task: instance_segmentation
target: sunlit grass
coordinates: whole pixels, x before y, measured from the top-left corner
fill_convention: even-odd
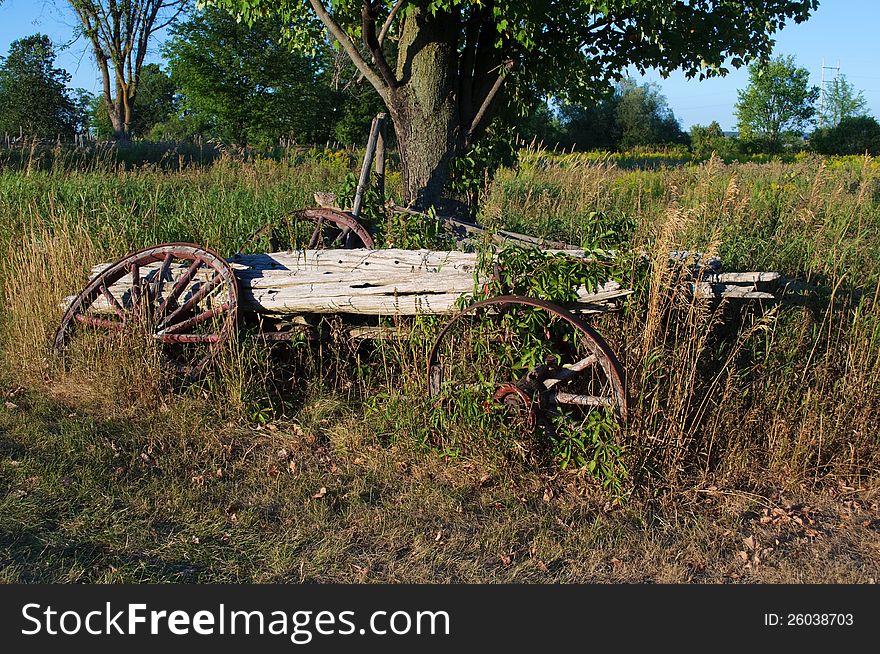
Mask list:
[[[488,224],[604,249],[645,254],[646,263],[625,271],[623,282],[636,290],[622,312],[590,320],[618,353],[627,370],[632,421],[615,435],[626,477],[621,494],[608,493],[587,469],[561,469],[552,448],[523,432],[516,420],[487,414],[480,398],[452,413],[426,398],[426,356],[443,320],[388,321],[391,338],[376,343],[350,343],[341,320],[328,321],[329,341],[319,346],[301,342],[270,350],[250,335],[235,339],[218,357],[206,378],[187,385],[167,374],[149,342],[80,340],[63,359],[48,352],[63,298],[80,290],[92,266],[140,247],[168,241],[194,241],[230,256],[264,222],[311,203],[313,191],[335,189],[349,171],[337,161],[220,161],[211,167],[120,172],[60,170],[0,173],[0,321],[2,484],[7,494],[0,543],[6,553],[3,578],[75,581],[201,580],[420,579],[445,571],[462,580],[600,577],[601,557],[626,544],[631,522],[648,521],[641,501],[675,508],[683,495],[708,485],[788,490],[872,487],[880,464],[880,167],[864,158],[726,164],[718,160],[680,167],[665,159],[649,169],[623,167],[611,159],[525,153],[518,169],[502,169],[482,192],[480,218]],[[808,306],[710,305],[679,294],[679,272],[665,265],[670,248],[720,255],[728,270],[772,270],[816,285]],[[682,531],[710,548],[738,546],[697,519]],[[633,507],[631,517],[605,523],[591,507],[622,498]],[[858,580],[862,571],[844,566],[839,577]],[[89,549],[86,524],[104,549]],[[639,556],[652,561],[659,553],[647,547]],[[666,578],[683,580],[689,573],[675,569]],[[638,579],[637,565],[625,579]]]

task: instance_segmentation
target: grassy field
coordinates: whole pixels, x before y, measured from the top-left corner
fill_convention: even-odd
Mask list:
[[[242,336],[202,382],[186,386],[162,372],[151,349],[87,342],[62,361],[48,354],[62,299],[82,287],[92,265],[162,241],[195,241],[230,255],[263,223],[311,202],[313,191],[340,188],[354,158],[321,153],[291,161],[217,159],[210,167],[73,170],[65,167],[0,172],[0,555],[0,579],[9,582],[261,582],[342,581],[355,582],[874,582],[880,573],[880,305],[880,163],[872,160],[804,158],[789,162],[630,167],[610,158],[523,152],[517,169],[504,169],[481,190],[480,219],[487,224],[602,249],[646,254],[609,272],[637,291],[622,311],[593,321],[627,366],[632,421],[613,437],[621,452],[605,472],[560,463],[535,435],[502,430],[488,434],[464,419],[438,422],[422,394],[426,346],[440,323],[428,320],[417,326],[419,338],[366,353],[337,347],[269,352]],[[720,255],[727,270],[774,270],[817,286],[804,306],[765,304],[712,305],[683,298],[666,254],[676,248]],[[424,228],[396,224],[385,236],[413,246],[432,242]]]

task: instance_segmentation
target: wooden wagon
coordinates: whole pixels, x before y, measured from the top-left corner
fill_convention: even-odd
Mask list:
[[[145,332],[173,354],[170,358],[185,375],[199,376],[222,346],[244,325],[253,325],[264,342],[322,339],[321,316],[342,316],[348,336],[355,340],[381,340],[393,335],[386,318],[448,315],[425,361],[425,393],[449,401],[478,401],[489,410],[494,406],[522,411],[529,423],[562,419],[577,421],[598,410],[613,413],[619,421],[627,420],[628,406],[624,369],[615,353],[585,316],[612,310],[631,292],[613,281],[577,291],[577,299],[563,306],[532,297],[503,294],[476,300],[491,286],[491,267],[480,266],[478,253],[465,251],[373,249],[372,234],[358,218],[374,150],[382,142],[379,118],[374,123],[352,210],[324,206],[293,213],[296,222],[307,227],[296,247],[288,250],[238,254],[227,259],[198,244],[170,243],[140,249],[114,262],[97,265],[84,289],[66,300],[64,314],[54,339],[54,350],[60,353],[82,327],[112,332],[135,328]],[[774,298],[762,287],[779,278],[775,273],[720,273],[715,262],[704,262],[688,289],[697,297]],[[476,223],[446,218],[443,225],[462,242],[476,238],[558,252],[581,259],[586,253],[568,245],[504,231],[489,233]],[[274,225],[258,231],[252,239],[274,244]],[[672,259],[688,257],[688,253],[671,253]]]

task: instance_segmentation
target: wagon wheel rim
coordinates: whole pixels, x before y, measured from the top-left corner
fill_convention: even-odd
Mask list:
[[[171,243],[141,249],[118,260],[92,278],[82,291],[69,303],[53,339],[53,350],[60,355],[78,329],[93,328],[109,333],[117,333],[136,328],[150,336],[163,347],[169,365],[190,377],[197,377],[235,330],[238,301],[237,283],[232,267],[215,252],[192,243]]]
[[[374,245],[372,237],[364,224],[351,214],[327,208],[317,208],[298,211],[293,214],[292,219],[295,223],[301,220],[309,225],[309,237],[299,246],[311,249],[320,249],[343,248],[347,249],[358,248],[373,249]]]
[[[428,396],[447,402],[455,402],[474,394],[487,396],[486,409],[518,407],[525,424],[531,427],[539,424],[551,426],[560,420],[570,425],[586,419],[592,411],[610,411],[621,425],[627,421],[628,403],[623,366],[600,334],[583,320],[562,307],[539,299],[516,296],[500,296],[472,304],[450,320],[437,337],[428,359]]]

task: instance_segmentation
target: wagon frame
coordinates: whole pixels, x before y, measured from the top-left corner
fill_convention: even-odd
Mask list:
[[[631,293],[615,284],[586,292],[574,308],[537,298],[503,294],[462,304],[485,280],[458,274],[458,286],[445,294],[445,304],[426,294],[400,311],[397,285],[411,286],[413,274],[425,282],[442,267],[443,252],[425,251],[424,262],[407,262],[410,251],[374,250],[372,234],[359,218],[374,159],[380,188],[384,186],[384,114],[374,119],[351,211],[328,205],[296,211],[291,215],[311,225],[311,233],[300,250],[251,255],[250,269],[245,251],[263,236],[276,250],[275,225],[265,225],[250,238],[236,255],[227,259],[199,244],[169,243],[139,249],[112,263],[97,266],[83,290],[65,301],[65,310],[53,341],[54,352],[61,354],[77,329],[88,327],[112,333],[135,329],[148,335],[167,349],[189,351],[173,365],[190,379],[202,375],[219,350],[253,314],[259,314],[258,337],[266,343],[289,341],[306,333],[310,340],[320,339],[305,317],[311,313],[362,314],[375,320],[400,314],[452,314],[440,331],[425,361],[425,393],[439,402],[454,402],[471,393],[489,412],[498,407],[518,413],[528,425],[581,422],[596,410],[611,412],[619,423],[625,423],[630,413],[624,366],[605,340],[582,315],[617,309],[615,301]],[[362,305],[312,302],[318,295],[306,296],[306,309],[263,312],[253,296],[256,285],[270,295],[279,291],[272,283],[286,284],[297,275],[316,277],[308,288],[322,289],[325,278],[359,280],[358,289],[376,286],[365,266],[384,258],[386,267],[403,262],[392,282],[394,300]],[[777,279],[777,273],[720,274],[714,261],[703,262],[689,290],[696,296],[768,299],[775,297],[757,287]],[[461,242],[478,238],[585,257],[571,245],[504,231],[489,232],[475,222],[440,217],[443,226]],[[358,339],[382,338],[382,329],[375,325],[359,329]],[[446,278],[432,277],[425,287],[438,294]],[[308,268],[339,258],[332,271]],[[253,273],[255,255],[272,264]],[[690,253],[672,253],[672,259],[684,260]],[[412,211],[389,204],[391,211]]]

